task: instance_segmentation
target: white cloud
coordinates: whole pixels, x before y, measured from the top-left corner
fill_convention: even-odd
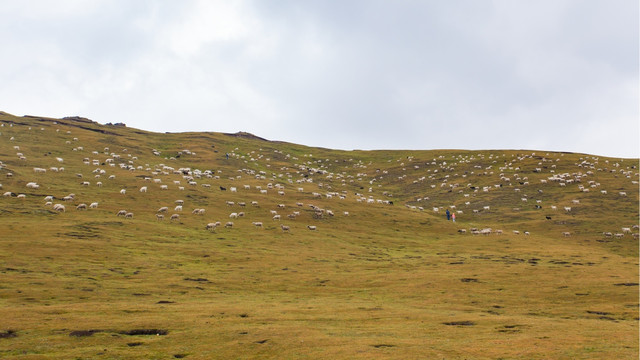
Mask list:
[[[197,1],[176,2],[154,1],[112,1],[10,2],[0,9],[0,41],[7,56],[0,57],[0,111],[51,116],[82,115],[101,122],[118,122],[154,131],[249,131],[267,138],[335,148],[415,148],[533,148],[638,157],[638,4],[634,2],[561,1],[515,2],[509,0],[399,3],[377,2],[303,2]]]

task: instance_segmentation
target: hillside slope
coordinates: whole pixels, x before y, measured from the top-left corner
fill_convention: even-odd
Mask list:
[[[320,358],[638,358],[638,159],[612,159],[592,155],[519,150],[339,151],[266,140],[250,134],[195,133],[157,134],[123,126],[103,125],[81,118],[17,117],[0,112],[0,229],[1,316],[0,355],[7,358]],[[445,220],[446,209],[458,215],[456,223]]]

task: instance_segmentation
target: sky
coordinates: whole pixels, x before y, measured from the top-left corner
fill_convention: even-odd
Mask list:
[[[121,122],[131,127],[158,132],[214,131],[231,132],[246,131],[267,139],[344,150],[406,149],[419,150],[444,149],[519,149],[576,152],[602,156],[640,158],[639,33],[640,6],[637,0],[308,0],[240,1],[157,0],[0,0],[0,110],[16,115],[35,115],[52,117],[83,116],[103,124]]]

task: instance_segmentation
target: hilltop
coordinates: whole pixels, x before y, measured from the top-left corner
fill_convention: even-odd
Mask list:
[[[0,329],[0,355],[7,358],[165,358],[169,356],[191,358],[412,358],[419,357],[470,358],[638,358],[638,159],[615,159],[595,155],[526,150],[482,150],[341,151],[268,140],[246,132],[152,133],[120,124],[103,125],[82,117],[51,118],[34,116],[17,117],[0,111],[0,225],[4,233],[0,241],[1,305],[4,330]],[[457,222],[446,221],[446,210],[457,214]]]

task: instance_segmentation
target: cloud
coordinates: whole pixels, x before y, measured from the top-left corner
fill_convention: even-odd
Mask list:
[[[5,81],[0,91],[0,107],[7,112],[53,116],[80,115],[102,122],[119,122],[153,131],[249,131],[266,138],[341,149],[524,148],[571,151],[638,158],[638,4],[634,2],[558,1],[523,2],[458,0],[454,2],[388,2],[366,1],[333,2],[189,1],[111,1],[11,2],[1,9],[0,39],[8,55],[0,59],[0,74]]]

